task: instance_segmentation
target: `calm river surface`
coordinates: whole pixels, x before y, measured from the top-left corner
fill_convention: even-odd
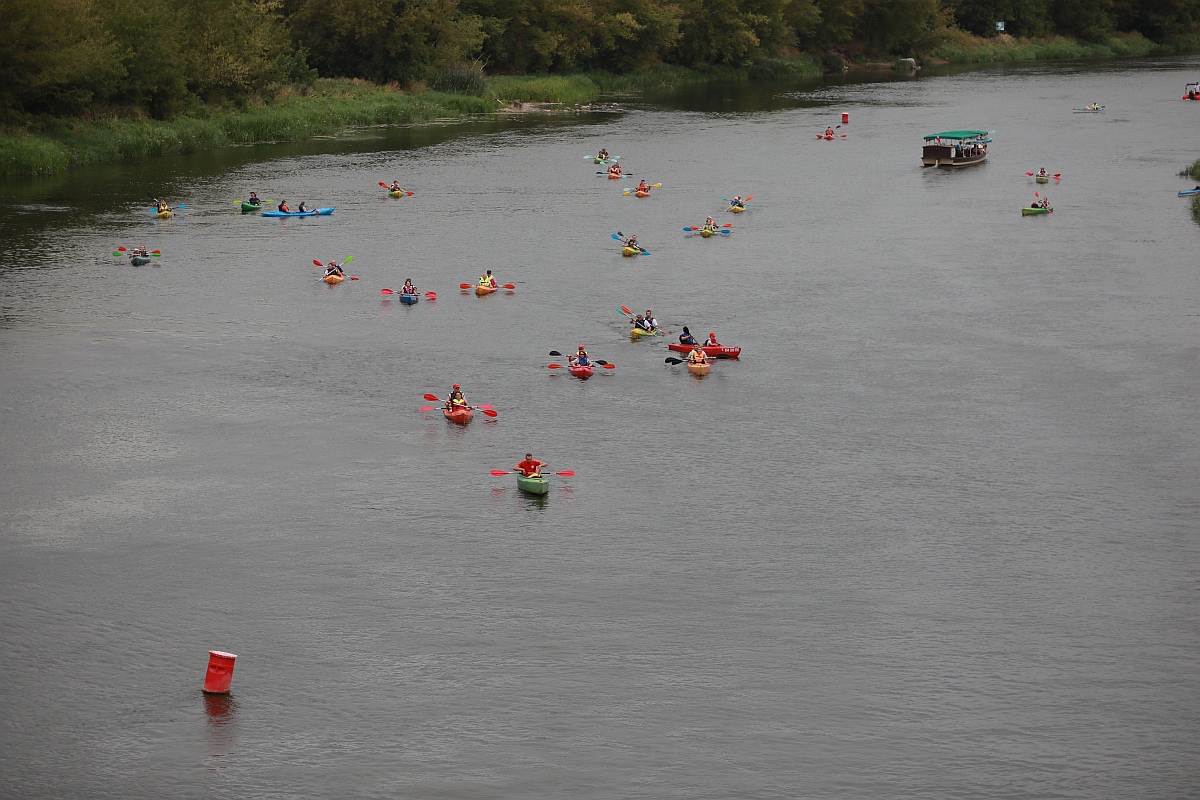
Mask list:
[[[0,797],[757,798],[1182,798],[1200,795],[1200,227],[1191,221],[1177,171],[1200,155],[1200,105],[1178,100],[1200,59],[1003,69],[792,86],[707,87],[645,102],[622,114],[480,121],[95,167],[48,181],[0,185]],[[665,364],[663,343],[631,343],[619,304],[746,348],[702,380]],[[954,128],[997,130],[987,165],[955,173],[920,168],[921,135]],[[510,467],[527,451],[575,474],[535,501],[487,470]],[[455,382],[501,415],[460,430],[417,408]],[[338,207],[332,217],[279,221],[237,214],[235,202],[253,188],[264,197]],[[581,156],[603,146],[660,189],[646,200],[624,197]],[[547,369],[547,353],[581,344],[618,367],[585,383]],[[239,654],[232,696],[208,699],[199,692],[210,647]],[[479,299],[456,290],[488,266],[518,291]],[[310,261],[351,256],[354,281],[327,288]],[[735,226],[727,239],[687,239],[681,229],[712,213]],[[408,308],[380,296],[409,277],[439,300]],[[133,269],[111,251],[143,242],[166,256]],[[623,260],[608,234],[635,232],[653,256]],[[147,190],[189,207],[168,223],[147,213]],[[1044,188],[1057,211],[1049,219],[1018,214]],[[756,196],[746,215],[717,214],[734,192]],[[375,182],[397,178],[417,196],[386,200]],[[847,140],[814,139],[849,111]],[[1024,171],[1063,172],[1062,185],[1035,186]],[[1070,113],[1093,100],[1108,106],[1103,116]]]

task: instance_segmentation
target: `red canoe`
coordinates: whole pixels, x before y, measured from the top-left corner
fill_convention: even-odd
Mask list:
[[[591,377],[594,373],[594,368],[591,366],[582,366],[572,365],[568,367],[571,374],[581,379],[585,380]]]
[[[454,409],[443,409],[444,417],[451,422],[461,425],[466,425],[472,420],[473,412],[471,408],[458,408]]]
[[[741,347],[718,346],[701,346],[706,355],[714,357],[721,357],[734,359],[738,358],[742,349]],[[682,353],[690,353],[692,349],[692,345],[673,343],[668,345],[669,350]]]

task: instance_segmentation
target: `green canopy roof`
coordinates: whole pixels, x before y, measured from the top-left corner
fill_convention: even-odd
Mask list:
[[[926,141],[938,138],[956,140],[963,140],[989,136],[989,131],[969,130],[956,130],[939,133],[930,134],[923,137]]]

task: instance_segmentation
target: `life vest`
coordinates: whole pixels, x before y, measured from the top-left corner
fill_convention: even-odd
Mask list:
[[[479,284],[482,287],[486,287],[490,288],[494,286],[496,282],[494,277],[489,277],[485,275],[480,277]]]
[[[707,357],[703,352],[693,349],[689,354],[687,358],[687,362],[694,364],[701,363],[705,363]]]
[[[716,347],[720,347],[719,343],[715,339],[715,337],[709,337],[709,339],[705,342],[705,346]]]

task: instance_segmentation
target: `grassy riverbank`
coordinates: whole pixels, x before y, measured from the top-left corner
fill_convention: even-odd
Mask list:
[[[1200,159],[1197,159],[1193,164],[1183,170],[1178,174],[1182,177],[1188,177],[1195,181],[1200,182]],[[1197,223],[1200,223],[1200,195],[1194,195],[1191,199],[1191,206],[1193,217]]]
[[[1002,62],[1020,62],[1044,60],[1083,60],[1143,56],[1162,51],[1162,47],[1137,34],[1115,37],[1099,43],[1090,43],[1062,37],[1036,38],[1017,38],[1006,36],[985,39],[950,31],[943,40],[928,51],[930,58],[945,62],[963,64],[982,64]]]

